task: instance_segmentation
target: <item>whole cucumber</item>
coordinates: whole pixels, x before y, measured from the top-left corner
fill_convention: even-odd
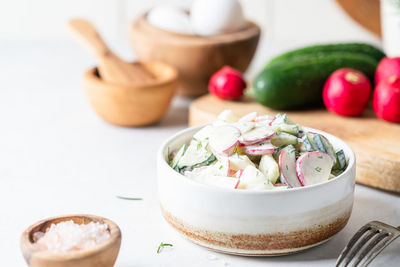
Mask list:
[[[361,71],[372,81],[378,61],[373,58],[363,54],[339,52],[332,52],[330,53],[320,53],[301,56],[282,61],[278,64],[267,67],[258,74],[253,82],[253,90],[256,101],[268,107],[275,109],[294,109],[303,108],[310,105],[314,105],[322,103],[322,92],[324,84],[327,79],[332,72],[340,68],[352,68]]]
[[[381,50],[371,45],[363,43],[342,43],[338,44],[327,44],[310,46],[290,51],[282,54],[272,59],[266,66],[271,66],[277,63],[300,56],[310,55],[314,55],[319,53],[336,52],[355,53],[364,54],[369,56],[373,58],[379,62],[385,55]]]

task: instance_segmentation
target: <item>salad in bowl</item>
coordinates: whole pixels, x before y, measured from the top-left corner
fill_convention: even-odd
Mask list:
[[[346,156],[343,149],[336,149],[323,134],[313,132],[295,123],[285,114],[277,114],[276,116],[262,115],[253,112],[239,118],[230,110],[225,110],[220,114],[215,122],[205,126],[195,133],[189,143],[185,143],[177,150],[168,153],[169,164],[174,170],[195,181],[212,186],[222,187],[240,190],[281,190],[312,185],[324,182],[334,178],[340,174],[346,169],[347,163]]]
[[[168,138],[160,147],[157,156],[158,196],[163,217],[175,229],[189,240],[202,246],[221,252],[240,255],[282,255],[301,251],[325,242],[340,231],[346,224],[352,211],[356,168],[354,152],[342,139],[328,133],[296,124],[283,114],[268,116],[251,113],[239,119],[230,110],[222,112],[215,122],[202,126],[196,126],[185,129]]]

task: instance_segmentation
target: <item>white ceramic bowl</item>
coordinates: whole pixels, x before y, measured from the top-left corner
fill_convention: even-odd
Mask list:
[[[327,137],[336,149],[340,148],[344,150],[348,163],[346,170],[339,176],[326,182],[310,186],[279,191],[253,191],[228,189],[208,186],[189,179],[172,169],[167,162],[168,147],[171,151],[179,148],[182,144],[189,141],[192,137],[203,125],[186,129],[169,138],[161,147],[157,156],[158,187],[161,210],[166,221],[188,239],[195,243],[213,250],[231,254],[246,255],[279,255],[297,252],[317,245],[329,239],[337,233],[346,225],[352,210],[355,179],[355,156],[350,147],[343,140],[324,132],[309,128],[304,128],[310,131],[322,134]]]

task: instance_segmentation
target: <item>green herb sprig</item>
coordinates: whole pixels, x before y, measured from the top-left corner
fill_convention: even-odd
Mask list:
[[[130,197],[118,196],[119,195],[115,196],[120,199],[127,200],[143,200],[143,198],[136,198]]]
[[[157,249],[157,254],[159,254],[162,250],[164,247],[171,247],[174,245],[167,243],[165,243],[161,242]]]

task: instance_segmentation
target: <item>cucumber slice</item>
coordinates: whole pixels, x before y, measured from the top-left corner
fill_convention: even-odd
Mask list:
[[[346,165],[346,160],[345,155],[343,150],[342,149],[338,151],[337,150],[336,155],[337,160],[340,170],[341,170],[345,169]]]
[[[244,169],[244,170],[240,176],[239,181],[237,188],[238,189],[264,190],[273,189],[273,185],[272,184],[262,172],[255,167],[250,165]]]
[[[315,134],[313,138],[317,146],[319,151],[329,154],[334,160],[334,166],[336,165],[337,159],[336,154],[332,145],[328,140],[327,138],[322,135],[318,134]]]
[[[249,165],[255,166],[253,162],[245,155],[240,155],[236,153],[229,157],[230,161],[230,168],[235,171],[237,171],[241,169],[244,169]]]
[[[170,164],[170,166],[174,169],[176,168],[179,161],[185,153],[188,147],[185,143],[176,154]]]
[[[310,144],[312,149],[311,151],[317,151],[318,149],[316,144],[315,143],[313,138],[314,134],[310,133],[306,133],[307,139],[308,140]]]
[[[294,124],[281,124],[279,125],[274,127],[274,128],[276,131],[288,133],[293,135],[297,135],[299,132],[299,126]]]
[[[259,170],[268,178],[271,183],[275,184],[280,175],[280,172],[278,164],[275,160],[271,155],[264,155],[263,157],[262,155],[259,165]]]
[[[280,113],[276,115],[274,120],[272,121],[271,125],[289,124],[294,124],[289,117],[285,114],[280,114]]]
[[[314,142],[310,142],[313,141],[311,135],[307,133],[305,134],[304,134],[302,138],[300,140],[304,146],[306,150],[306,151],[311,152],[311,151],[315,151],[314,146]]]
[[[316,133],[313,137],[314,143],[316,144],[317,148],[318,151],[322,152],[327,153],[327,152],[323,143],[321,135],[317,134]]]
[[[275,146],[279,147],[287,145],[296,145],[298,142],[298,140],[296,136],[283,132],[276,132],[274,136],[271,139],[271,143]]]
[[[216,158],[212,153],[207,150],[205,146],[203,146],[201,142],[193,141],[192,141],[188,148],[186,150],[182,157],[179,160],[176,166],[179,172],[183,172],[187,170],[191,170],[194,168],[202,166],[207,166],[214,162]]]

